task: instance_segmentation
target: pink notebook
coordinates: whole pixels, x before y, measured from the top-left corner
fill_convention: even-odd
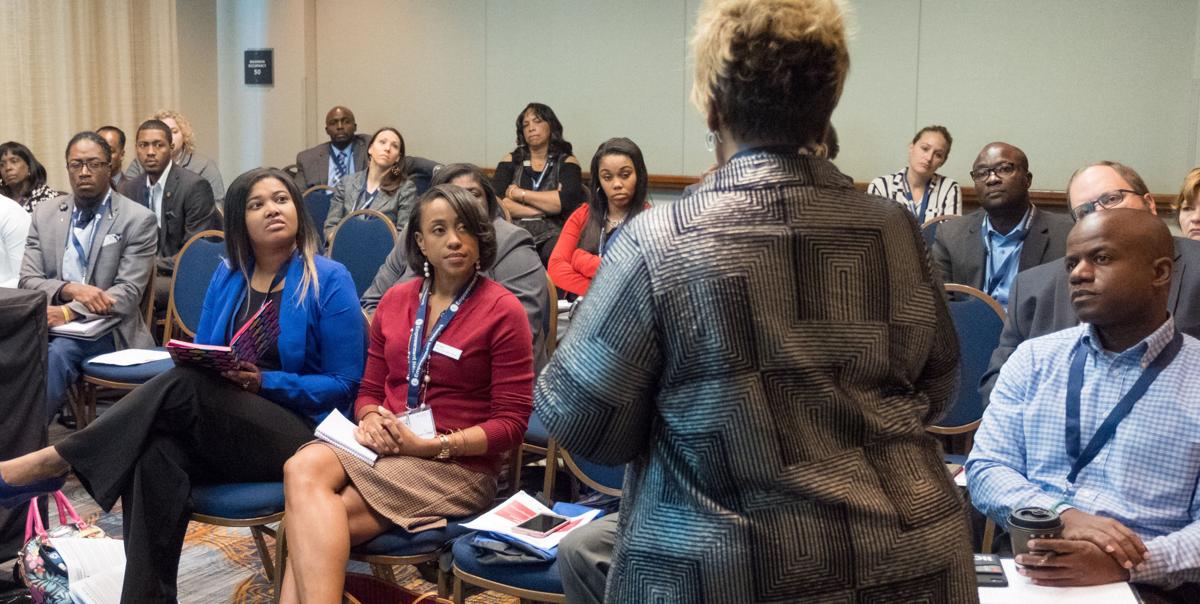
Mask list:
[[[176,365],[194,365],[221,371],[234,370],[239,367],[239,360],[255,364],[279,335],[278,308],[269,300],[243,325],[233,337],[229,346],[209,345],[198,344],[174,339],[170,340],[166,346]]]

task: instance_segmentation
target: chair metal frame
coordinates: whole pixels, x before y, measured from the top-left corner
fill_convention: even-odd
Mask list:
[[[452,567],[453,583],[451,599],[456,604],[464,604],[464,594],[463,583],[502,593],[519,598],[523,601],[528,600],[558,604],[566,604],[565,594],[545,592],[514,587],[475,575],[464,571],[455,563]],[[598,483],[581,470],[569,452],[561,448],[558,453],[565,465],[575,478],[602,493],[618,497],[622,495],[621,489],[615,489]],[[552,439],[551,444],[552,449],[557,447]]]
[[[329,191],[330,203],[335,189],[327,184],[318,184],[310,187],[302,192],[301,198],[305,205],[305,210],[311,216],[311,212],[308,208],[308,195],[313,192],[325,190]],[[313,224],[318,234],[318,238],[324,242],[324,220],[328,215],[328,210],[323,218],[321,224]]]
[[[554,482],[552,468],[557,470],[557,459],[552,453],[554,449],[550,446],[544,447],[532,443],[522,442],[513,453],[511,476],[514,487],[513,491],[520,489],[520,481],[524,463],[524,457],[525,453],[545,456],[547,473],[550,478],[548,484],[552,489]],[[548,310],[550,314],[548,328],[544,344],[547,360],[552,358],[557,346],[558,313],[557,308],[557,290],[550,275],[546,272],[549,302]],[[546,496],[550,497],[551,491],[545,490]]]
[[[959,284],[947,283],[944,287],[944,292],[961,294],[977,298],[985,303],[996,313],[1002,325],[1006,319],[1006,314],[1002,306],[993,298],[982,291],[973,287]],[[980,419],[961,426],[941,426],[933,425],[929,426],[925,429],[931,433],[950,436],[974,432],[978,427],[981,421]]]
[[[275,592],[273,596],[274,601],[278,602],[282,578],[282,566],[277,566],[272,560],[270,550],[265,543],[265,535],[269,535],[276,540],[275,546],[276,552],[275,560],[281,561],[285,560],[286,546],[283,528],[284,511],[268,515],[245,519],[236,519],[197,513],[193,512],[190,519],[196,522],[230,528],[250,528],[267,580],[273,584]],[[272,529],[269,525],[275,523],[279,523],[278,527]]]

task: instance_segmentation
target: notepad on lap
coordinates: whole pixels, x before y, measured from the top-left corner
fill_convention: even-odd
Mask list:
[[[49,329],[50,335],[61,336],[78,339],[93,340],[105,334],[121,321],[121,317],[100,317],[92,319],[73,321]]]
[[[277,307],[269,300],[243,325],[233,337],[229,346],[206,345],[172,339],[167,343],[166,347],[177,365],[195,365],[221,371],[238,370],[240,362],[257,363],[279,334],[278,313]]]
[[[372,466],[376,463],[378,455],[358,442],[354,434],[357,426],[335,409],[316,427],[315,436],[319,439],[337,447],[351,454]]]

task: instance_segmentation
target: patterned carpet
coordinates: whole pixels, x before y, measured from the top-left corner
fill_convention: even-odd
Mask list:
[[[263,572],[257,550],[248,528],[226,528],[192,522],[188,528],[178,576],[179,600],[181,604],[208,604],[226,602],[233,604],[259,604],[271,602],[271,586]],[[119,538],[121,534],[121,503],[117,504],[110,513],[104,514],[73,475],[62,489],[83,519],[100,527],[110,536]],[[419,593],[435,591],[437,586],[423,580],[414,567],[402,566],[394,569],[399,584]],[[514,604],[518,599],[492,592],[485,592],[466,598],[470,604]],[[51,441],[55,442],[66,435],[68,431],[52,423]],[[370,573],[368,565],[351,562],[349,569],[355,572]],[[6,577],[11,564],[1,563],[0,570]],[[274,554],[274,541],[268,537],[267,543]],[[54,513],[51,522],[56,524],[57,518]]]

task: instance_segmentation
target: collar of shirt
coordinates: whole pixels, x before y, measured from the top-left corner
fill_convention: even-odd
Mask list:
[[[344,159],[346,162],[347,170],[347,174],[354,173],[354,167],[352,164],[352,156],[353,142],[340,150],[330,142],[331,156],[335,162],[339,159]]]
[[[1175,325],[1172,315],[1166,321],[1148,336],[1136,344],[1123,351],[1116,353],[1107,350],[1102,346],[1100,338],[1093,325],[1085,324],[1086,328],[1080,338],[1080,342],[1093,354],[1112,362],[1127,360],[1131,365],[1135,364],[1144,369],[1155,359],[1170,342],[1175,332]]]
[[[147,177],[147,188],[157,194],[161,194],[174,163],[174,161],[170,160],[156,182],[152,185],[150,184],[148,174]]]
[[[794,155],[799,154],[799,147],[787,145],[766,145],[760,146],[742,148],[729,158],[729,162],[742,157],[747,157],[759,153],[771,153],[783,155],[793,154]]]
[[[989,248],[993,248],[997,246],[1003,247],[1023,241],[1029,231],[1029,225],[1036,210],[1035,206],[1031,205],[1023,216],[1020,222],[1008,234],[1001,234],[992,227],[989,216],[985,213],[983,224],[983,233],[985,246]]]

